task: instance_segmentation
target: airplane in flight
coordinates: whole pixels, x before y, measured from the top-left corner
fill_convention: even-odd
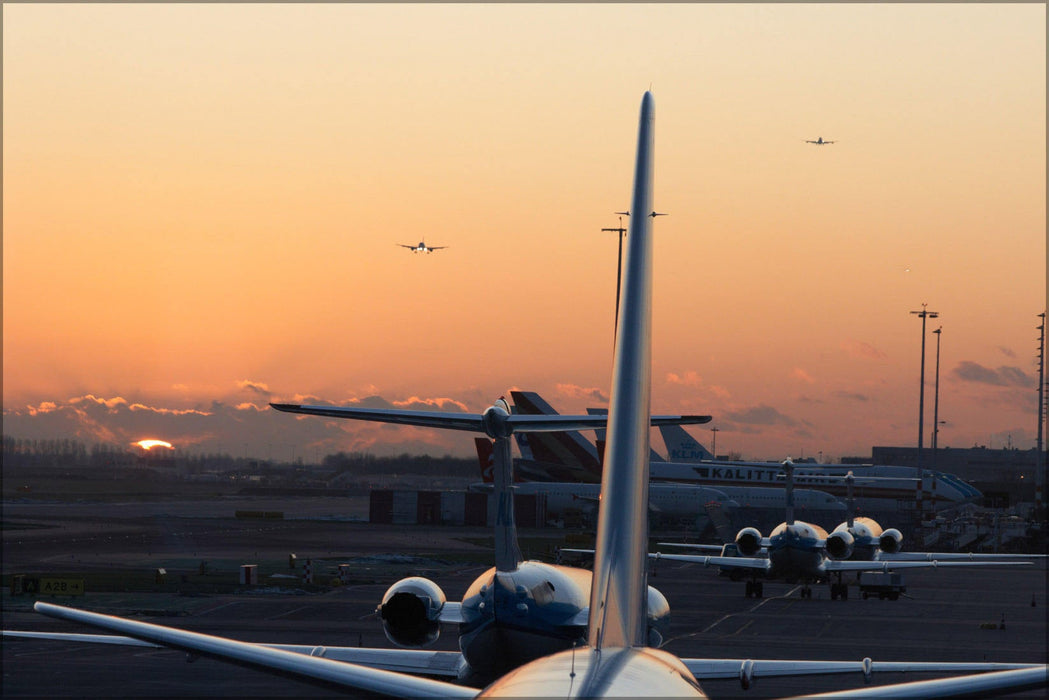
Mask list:
[[[826,141],[822,139],[823,138],[819,136],[817,140],[807,140],[804,142],[817,145],[820,145],[818,146],[834,144],[836,141]]]
[[[613,371],[594,565],[590,583],[586,619],[572,619],[586,629],[581,644],[541,657],[508,672],[481,689],[323,658],[325,648],[296,652],[39,602],[33,608],[49,616],[86,624],[140,640],[345,689],[357,689],[390,696],[435,697],[705,697],[696,675],[727,673],[746,682],[760,675],[797,674],[805,662],[694,659],[687,661],[650,646],[653,612],[662,615],[668,608],[652,609],[652,589],[647,583],[647,521],[651,375],[652,242],[650,216],[634,216],[631,223],[626,254]],[[878,692],[927,697],[980,689],[987,693],[1046,687],[1048,666],[1012,665],[1012,669],[912,684],[880,685]],[[648,91],[642,99],[631,212],[652,212],[654,98]],[[533,428],[550,417],[518,421],[498,402],[479,416],[444,416],[455,429],[476,430],[500,439],[500,464],[509,465],[509,438],[522,422]],[[519,558],[509,541],[513,522],[506,522],[496,538],[497,570],[500,558]],[[366,418],[419,426],[419,412],[391,412],[384,418]],[[515,590],[525,598],[555,594],[551,580],[534,591]],[[502,467],[498,492],[509,501],[509,469]],[[875,665],[867,658],[862,663],[836,662],[869,675]],[[407,608],[423,607],[428,617],[436,605],[427,606],[420,594]],[[938,664],[908,664],[907,670],[936,670]],[[863,697],[862,690],[836,693],[837,698]],[[832,662],[811,662],[821,669],[845,668]],[[500,507],[500,517],[513,517],[510,509]],[[986,670],[994,666],[962,664]]]
[[[447,248],[448,246],[427,246],[424,241],[420,241],[417,245],[397,244],[399,247],[403,247],[408,249],[415,253],[423,252],[428,254],[435,251]]]
[[[868,558],[851,558],[858,541],[845,522],[829,534],[821,526],[795,519],[793,499],[794,481],[794,466],[790,459],[783,462],[787,507],[785,519],[765,538],[756,527],[745,527],[738,532],[733,543],[720,546],[721,554],[712,556],[657,553],[654,557],[718,567],[724,573],[737,580],[747,577],[745,596],[763,597],[763,579],[775,579],[802,583],[801,598],[812,598],[811,584],[835,579],[830,586],[831,599],[848,599],[848,585],[841,579],[845,573],[884,572],[906,569],[993,565],[1012,566],[1031,565],[1029,561],[977,560],[915,560]],[[865,518],[859,520],[851,519],[856,533],[862,535],[861,550],[872,548],[869,536],[873,536],[875,521]],[[879,542],[887,548],[898,547],[902,537],[897,530],[882,531],[878,525]],[[694,549],[717,549],[718,545],[677,545],[673,543],[659,543],[664,546],[682,546]]]

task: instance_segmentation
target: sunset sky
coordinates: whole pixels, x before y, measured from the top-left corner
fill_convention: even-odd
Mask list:
[[[921,307],[941,313],[928,327],[926,428],[931,431],[937,326],[941,326],[940,446],[1035,446],[1038,316],[1046,306],[1046,17],[1044,4],[606,5],[4,4],[3,9],[3,427],[5,435],[119,443],[159,438],[179,449],[287,459],[343,450],[470,455],[471,436],[274,414],[270,400],[480,411],[512,387],[537,391],[563,413],[608,404],[616,268],[616,211],[628,208],[640,98],[651,87],[656,100],[656,209],[670,214],[656,221],[652,409],[714,415],[713,424],[691,430],[702,441],[749,458],[869,455],[871,445],[914,445],[917,433]],[[396,246],[421,241],[450,248],[424,256]],[[820,136],[838,143],[817,147],[803,142]]]

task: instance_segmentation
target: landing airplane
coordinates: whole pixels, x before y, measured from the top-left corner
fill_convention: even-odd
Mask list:
[[[415,246],[404,244],[397,244],[398,246],[410,249],[413,253],[424,252],[428,254],[435,251],[449,247],[450,246],[427,246],[424,241],[421,241]]]
[[[836,141],[824,141],[821,136],[816,140],[807,140],[804,142],[808,143],[822,146],[823,145],[827,145],[834,144]]]
[[[791,583],[801,581],[801,598],[812,598],[811,584],[829,580],[833,575],[837,579],[830,586],[831,599],[847,599],[848,588],[841,578],[847,572],[885,572],[898,569],[996,565],[1030,565],[1030,562],[1004,561],[919,561],[855,559],[850,558],[856,545],[856,539],[847,527],[840,527],[829,534],[821,526],[794,519],[793,491],[794,487],[794,464],[788,459],[783,463],[786,479],[787,508],[785,521],[774,528],[766,539],[756,527],[746,527],[739,531],[734,541],[734,548],[739,556],[717,556],[662,554],[652,555],[657,558],[698,563],[708,566],[716,566],[737,580],[749,575],[745,591],[746,596],[763,597],[763,584],[759,578],[784,580]],[[891,541],[899,545],[898,531],[893,530],[883,538],[886,547]],[[685,545],[694,548],[698,545]]]
[[[438,697],[706,697],[693,674],[730,674],[746,681],[765,673],[765,661],[686,659],[649,647],[652,613],[666,613],[665,607],[653,612],[651,588],[647,584],[648,433],[650,429],[652,244],[650,215],[631,218],[618,322],[596,550],[586,620],[571,620],[585,626],[585,643],[537,659],[504,674],[482,690],[324,658],[324,647],[301,653],[37,602],[34,608],[41,613],[94,626],[144,641],[341,688],[364,690],[389,696]],[[974,678],[968,676],[923,683],[909,697],[945,695],[979,682],[983,693],[1046,687],[1047,665],[1024,665]],[[642,101],[632,202],[632,212],[652,212],[653,95],[646,92]],[[499,438],[502,464],[510,464],[508,439],[515,428],[504,403],[457,424],[492,432]],[[847,667],[869,674],[874,665],[867,658],[860,664],[845,662],[816,662],[806,670],[820,672]],[[424,608],[427,620],[437,606],[425,604],[426,595],[413,594],[416,600],[405,608]],[[514,558],[511,542],[500,543],[497,535],[497,570],[500,556]],[[767,662],[768,675],[784,674],[783,662]],[[539,584],[537,597],[555,593],[555,583]],[[880,692],[906,692],[912,685],[880,686]],[[797,662],[789,662],[788,674],[798,674]],[[416,415],[396,422],[418,425]],[[863,690],[838,693],[835,697],[848,698]],[[512,534],[512,523],[505,523],[503,537]],[[909,671],[936,665],[908,665]],[[498,469],[506,482],[509,469]],[[510,490],[497,486],[501,496]],[[529,590],[516,590],[527,598]]]

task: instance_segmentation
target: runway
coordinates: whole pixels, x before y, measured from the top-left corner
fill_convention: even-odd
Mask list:
[[[167,565],[169,576],[188,581],[181,595],[170,583],[156,592],[145,590],[90,592],[79,598],[55,598],[55,602],[247,641],[390,647],[373,612],[385,589],[401,576],[417,573],[435,579],[454,601],[491,561],[484,528],[385,526],[327,520],[249,521],[208,512],[205,517],[155,516],[99,504],[64,518],[62,506],[27,513],[4,507],[3,573],[89,573],[100,568],[131,574]],[[680,657],[841,659],[1047,662],[1046,564],[1012,569],[928,570],[906,573],[907,594],[898,601],[863,600],[853,591],[848,601],[831,601],[826,585],[814,587],[811,601],[798,598],[795,585],[765,583],[765,599],[745,599],[743,587],[699,566],[659,562],[649,581],[667,596],[672,610],[671,636],[664,648]],[[244,696],[267,697],[334,696],[340,693],[204,658],[188,664],[182,652],[9,639],[3,643],[3,697],[173,697]],[[251,592],[193,593],[195,562],[206,558],[215,571],[235,572],[237,563],[258,563],[262,571],[280,571],[292,551],[330,569],[333,562],[346,561],[354,567],[354,582],[347,586],[301,586],[293,579],[272,577]],[[701,683],[711,698],[763,698],[863,686],[862,676],[761,681],[744,693],[736,681],[708,681]],[[31,613],[32,598],[2,593],[4,629],[92,631]],[[456,649],[455,629],[446,629],[434,648]],[[873,682],[886,683],[928,677],[887,675]],[[522,535],[557,535],[545,529]],[[297,503],[309,516],[309,503]]]

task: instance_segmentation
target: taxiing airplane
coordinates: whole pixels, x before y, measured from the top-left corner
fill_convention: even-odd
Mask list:
[[[654,610],[652,588],[647,585],[647,523],[651,372],[652,217],[636,215],[631,219],[621,288],[606,445],[594,564],[585,619],[563,620],[585,627],[582,643],[524,664],[480,689],[323,658],[326,648],[314,647],[301,653],[38,602],[33,607],[43,614],[90,625],[140,640],[324,684],[392,696],[433,697],[705,697],[695,674],[724,678],[727,673],[747,682],[760,675],[797,674],[803,662],[767,662],[746,660],[683,659],[651,647],[654,614],[661,620],[668,611],[664,601]],[[925,681],[920,688],[905,684],[878,687],[881,694],[910,692],[913,698],[969,691],[978,683],[984,693],[1046,687],[1047,665],[1021,665],[982,676]],[[654,99],[647,91],[642,101],[631,212],[652,212]],[[510,465],[508,439],[516,427],[503,401],[478,416],[462,417],[459,429],[477,430],[500,439],[500,464]],[[422,610],[425,621],[444,607],[435,590],[405,591],[404,609]],[[526,616],[530,602],[556,594],[559,579],[513,590],[521,598],[512,609]],[[868,658],[861,662],[813,662],[801,673],[850,668],[869,674],[875,665]],[[497,535],[497,571],[521,556]],[[503,467],[497,491],[509,501],[509,469]],[[488,589],[477,591],[476,604],[487,603],[496,579]],[[940,664],[908,664],[908,670],[935,670]],[[862,697],[862,690],[837,693],[838,698]],[[419,425],[417,415],[394,420],[399,423]],[[508,538],[513,531],[512,522],[504,523],[503,536]],[[512,510],[500,508],[501,517],[512,517]]]
[[[823,145],[827,145],[834,144],[836,141],[824,141],[821,136],[816,140],[807,140],[804,142],[808,143],[822,146]]]
[[[449,247],[450,246],[427,246],[424,241],[420,241],[418,245],[396,244],[397,245],[409,249],[414,253],[424,252],[428,254],[435,251]]]
[[[843,574],[850,572],[886,572],[899,569],[997,565],[1030,565],[1030,562],[1008,561],[873,560],[868,558],[851,559],[857,541],[847,527],[839,527],[829,534],[821,526],[795,519],[792,495],[794,487],[794,464],[788,459],[783,464],[786,480],[787,508],[785,520],[765,538],[756,527],[746,527],[739,531],[734,540],[734,556],[724,556],[730,552],[727,545],[723,548],[723,554],[714,556],[669,554],[656,553],[655,557],[719,567],[722,572],[737,580],[749,576],[745,591],[746,596],[763,597],[763,584],[760,578],[785,580],[790,583],[802,582],[801,597],[812,598],[811,584],[836,579],[830,586],[831,599],[848,599],[848,584],[842,581]],[[898,531],[892,530],[882,533],[879,526],[879,535],[885,547],[898,546],[901,538]],[[683,545],[692,548],[706,548],[698,545]],[[870,547],[865,539],[862,547]]]

